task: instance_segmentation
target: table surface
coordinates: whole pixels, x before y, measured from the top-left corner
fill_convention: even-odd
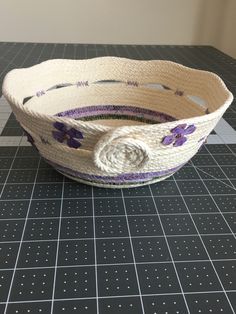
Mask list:
[[[202,150],[185,166],[172,177],[163,182],[144,187],[120,190],[112,190],[92,187],[76,183],[62,176],[45,163],[27,142],[19,125],[5,100],[0,98],[0,297],[0,313],[15,314],[31,313],[52,314],[136,314],[235,313],[236,309],[236,147],[236,102],[232,104]],[[236,60],[209,46],[163,46],[25,43],[0,43],[0,80],[1,84],[6,73],[15,67],[27,67],[45,60],[57,58],[80,59],[108,55],[140,59],[165,59],[175,61],[191,67],[213,71],[222,77],[229,89],[236,95]]]

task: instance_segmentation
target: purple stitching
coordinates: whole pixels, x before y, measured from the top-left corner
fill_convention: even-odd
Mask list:
[[[138,82],[136,81],[127,81],[127,85],[135,86],[138,87]]]
[[[184,92],[177,89],[175,92],[175,95],[182,96],[183,96]]]
[[[76,84],[77,87],[88,86],[89,86],[88,81],[78,81]]]
[[[41,90],[36,93],[37,97],[39,97],[45,94],[45,91],[43,90]]]
[[[93,175],[76,171],[60,165],[56,163],[46,159],[47,162],[56,168],[63,171],[68,174],[85,179],[90,180],[99,180],[104,181],[108,183],[114,183],[131,182],[135,182],[146,181],[152,179],[156,177],[159,177],[170,174],[175,172],[185,164],[185,163],[170,169],[156,172],[138,173],[127,173],[115,176],[109,176]]]

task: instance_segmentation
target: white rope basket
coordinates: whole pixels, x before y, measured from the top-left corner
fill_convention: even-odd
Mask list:
[[[102,187],[133,187],[160,181],[172,175],[194,156],[231,103],[234,98],[219,76],[213,73],[189,68],[173,62],[156,60],[142,61],[113,57],[102,57],[86,60],[66,60],[58,59],[46,61],[28,68],[14,69],[7,74],[3,83],[3,94],[10,104],[17,119],[26,133],[30,142],[34,145],[45,160],[61,173],[77,181]]]

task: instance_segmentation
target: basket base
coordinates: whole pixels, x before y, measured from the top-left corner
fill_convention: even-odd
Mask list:
[[[130,183],[118,184],[111,184],[95,182],[87,180],[82,179],[77,177],[70,176],[70,175],[58,170],[57,170],[58,172],[74,181],[85,184],[98,187],[115,189],[126,188],[138,187],[143,186],[150,184],[156,183],[157,182],[162,181],[171,176],[175,173],[174,172],[165,176],[159,177],[148,181],[136,183],[128,184]]]

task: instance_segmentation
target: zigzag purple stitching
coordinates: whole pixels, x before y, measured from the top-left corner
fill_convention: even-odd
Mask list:
[[[177,89],[175,92],[175,95],[182,96],[183,96],[184,92],[180,90]]]
[[[89,86],[88,81],[78,81],[76,84],[77,87],[85,86]]]
[[[37,97],[39,97],[45,94],[45,92],[46,91],[43,90],[39,91],[36,93]]]
[[[127,81],[127,85],[130,85],[138,87],[138,85],[139,85],[137,81]]]

